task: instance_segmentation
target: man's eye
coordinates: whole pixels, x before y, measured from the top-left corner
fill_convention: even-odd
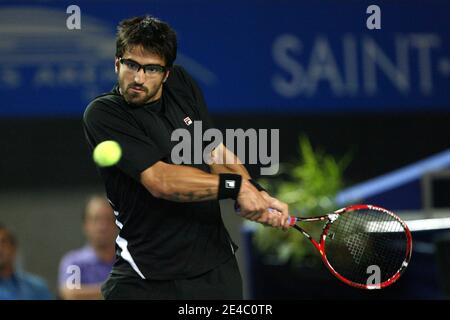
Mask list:
[[[159,72],[159,68],[155,66],[150,66],[146,67],[146,72],[152,73],[156,73]]]
[[[127,62],[126,65],[129,69],[133,70],[137,70],[139,67],[138,65],[132,62]]]

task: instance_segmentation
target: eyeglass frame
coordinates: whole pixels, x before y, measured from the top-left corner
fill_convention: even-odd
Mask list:
[[[160,64],[150,64],[142,65],[134,60],[132,59],[128,59],[121,57],[117,60],[119,60],[119,63],[123,65],[125,63],[130,62],[136,65],[138,68],[137,70],[133,70],[127,66],[126,67],[130,69],[132,71],[137,73],[142,69],[146,75],[149,74],[151,75],[156,73],[147,73],[146,68],[149,67],[155,68],[158,69],[158,74],[160,74],[165,73],[168,69],[168,67],[159,65]]]

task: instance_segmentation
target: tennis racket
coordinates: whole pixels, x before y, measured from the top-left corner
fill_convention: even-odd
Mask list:
[[[304,218],[293,216],[289,217],[289,222],[292,227],[308,238],[320,254],[324,264],[333,275],[348,285],[362,289],[379,289],[384,288],[396,282],[405,271],[410,261],[412,252],[412,236],[407,226],[398,216],[386,209],[372,205],[360,204],[348,206],[332,213],[321,216]],[[317,222],[320,221],[325,222],[318,242],[301,227],[296,223],[301,222]]]

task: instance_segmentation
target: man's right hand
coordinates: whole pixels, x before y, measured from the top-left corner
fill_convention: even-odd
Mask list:
[[[239,214],[243,217],[252,221],[258,221],[269,208],[269,203],[253,185],[246,179],[242,179],[240,191],[236,200],[239,207]]]
[[[259,191],[247,180],[243,178],[236,204],[239,209],[239,214],[244,218],[269,226],[286,230],[284,215],[280,215],[279,208],[275,205],[275,209],[271,208],[271,204],[273,205],[269,199],[276,200],[264,195],[264,193]]]

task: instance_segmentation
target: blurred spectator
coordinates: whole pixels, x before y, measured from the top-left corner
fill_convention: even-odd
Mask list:
[[[44,280],[36,276],[16,269],[15,263],[17,251],[17,242],[16,238],[12,232],[4,226],[0,224],[0,300],[47,300],[52,299],[52,295],[49,290]]]
[[[61,299],[102,299],[100,288],[101,284],[106,280],[113,266],[115,255],[115,238],[117,235],[117,228],[115,225],[115,218],[111,207],[107,200],[103,197],[95,195],[89,198],[84,210],[83,217],[83,229],[88,242],[86,246],[76,250],[68,252],[61,260],[59,270],[59,291]]]

